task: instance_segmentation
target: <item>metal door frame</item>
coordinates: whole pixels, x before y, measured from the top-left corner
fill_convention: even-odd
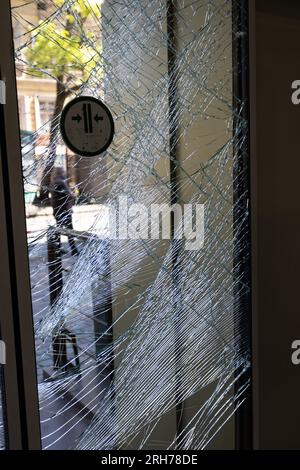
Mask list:
[[[15,67],[13,49],[13,39],[10,0],[0,0],[0,16],[1,20],[0,37],[2,48],[0,58],[0,79],[6,83],[6,105],[0,105],[0,134],[1,138],[0,149],[0,266],[0,322],[2,337],[7,347],[7,363],[4,368],[5,391],[8,443],[10,449],[41,449],[41,444],[36,369],[34,336],[28,256],[22,169]],[[252,24],[255,1],[251,0],[249,4],[249,46],[250,82],[253,72],[253,54],[254,40]],[[250,128],[255,129],[251,124],[254,114],[253,109],[253,98],[250,97]],[[248,413],[247,420],[243,422],[243,432],[247,434],[246,428],[252,424]],[[251,241],[255,251],[255,241],[254,224],[251,224],[252,228]],[[252,221],[255,215],[255,199],[251,203]],[[256,194],[252,175],[251,186],[251,195]],[[246,447],[250,448],[252,439],[248,434]],[[250,136],[250,147],[254,140],[253,130]],[[252,258],[253,273],[255,258]],[[252,296],[252,306],[256,307]],[[251,284],[255,287],[254,277]],[[254,168],[250,172],[254,175]]]
[[[256,145],[256,45],[255,22],[256,0],[248,0],[248,7],[249,17],[248,21],[249,35],[249,135],[250,175],[251,209],[251,318],[251,325],[252,333],[251,337],[252,359],[252,372],[251,376],[252,386],[252,428],[253,450],[258,449],[259,433],[259,423],[258,380],[257,350],[258,346],[257,316],[258,306],[258,288],[257,284],[258,274],[258,261],[257,257],[258,249],[257,218],[257,168]]]
[[[0,156],[1,162],[0,171],[0,319],[2,339],[6,342],[7,360],[4,366],[4,377],[5,387],[7,444],[9,449],[37,449],[41,447],[35,352],[31,296],[26,229],[19,123],[15,67],[13,50],[13,38],[10,0],[0,0],[0,16],[1,20],[0,37],[1,48],[0,63],[0,78],[6,84],[6,104],[0,104]]]

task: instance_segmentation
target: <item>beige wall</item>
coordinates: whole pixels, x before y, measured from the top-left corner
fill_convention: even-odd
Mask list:
[[[165,185],[169,183],[168,116],[168,99],[167,90],[157,98],[160,102],[165,114],[165,119],[160,122],[161,130],[164,135],[160,145],[154,154],[155,160],[154,166],[163,182],[161,186],[166,191],[159,200],[157,178],[142,174],[143,166],[141,162],[147,157],[147,146],[152,145],[143,133],[137,138],[135,132],[144,125],[150,132],[148,116],[152,109],[137,113],[138,127],[134,125],[135,115],[130,112],[132,97],[123,89],[127,71],[118,61],[122,62],[123,45],[122,31],[118,22],[118,16],[110,17],[109,1],[104,16],[110,20],[110,27],[104,36],[104,53],[109,61],[113,61],[106,71],[107,83],[105,90],[105,100],[118,118],[116,136],[108,156],[109,179],[112,183],[110,187],[110,196],[115,197],[123,192],[134,197],[135,202],[170,202],[170,195]],[[222,92],[225,103],[208,97],[206,115],[211,114],[211,119],[204,118],[194,118],[193,123],[189,125],[191,114],[197,112],[204,100],[202,90],[191,84],[196,96],[192,96],[193,107],[184,113],[181,107],[179,136],[182,132],[177,148],[177,157],[181,166],[178,172],[178,179],[181,184],[178,194],[180,203],[187,202],[199,192],[197,185],[206,183],[199,169],[200,163],[204,163],[231,138],[231,112],[226,103],[231,101],[231,54],[227,52],[231,39],[231,19],[229,14],[226,25],[220,28],[226,54],[220,57],[220,42],[212,52],[207,67],[214,66],[210,73],[206,71],[208,78],[208,85],[213,89],[220,79],[225,82]],[[147,242],[148,249],[154,254],[154,261],[147,256],[146,251],[139,250],[139,244],[129,241],[111,243],[113,247],[111,261],[113,300],[114,336],[115,340],[130,329],[142,311],[145,298],[138,300],[148,286],[152,286],[153,294],[156,290],[155,280],[161,271],[161,264],[169,243]],[[153,77],[153,81],[148,80],[149,93],[155,93],[155,80],[162,76],[167,77],[167,50],[162,38],[148,35],[147,48],[156,52],[156,42],[160,41],[159,55],[162,64],[156,77],[154,70],[158,65],[150,62],[147,70],[142,57],[141,66],[145,76]],[[166,443],[171,442],[176,432],[175,410],[173,409],[159,424],[148,444],[153,447],[159,442],[163,443],[161,448],[166,448]],[[187,424],[192,416],[206,400],[216,384],[211,384],[184,404],[183,424]],[[182,10],[177,22],[178,51],[180,55],[192,37],[193,31],[186,31],[184,14],[189,15],[190,9]],[[215,439],[212,448],[234,448],[233,419]],[[197,56],[186,51],[186,65],[181,69],[178,77],[180,94],[183,101],[187,82],[192,79],[189,72],[189,60],[197,61]],[[118,391],[118,380],[123,377],[124,369],[121,362],[122,355],[117,357],[116,388],[117,397],[125,393],[123,384]],[[199,31],[204,24],[205,8],[193,16],[194,31]],[[129,392],[127,398],[123,396],[118,405],[120,409],[127,408],[130,417],[132,406]],[[162,300],[153,297],[153,304],[157,303],[158,308],[165,309],[167,315],[173,304],[166,306]],[[155,364],[162,378],[168,369],[168,363]],[[138,163],[131,161],[130,156],[137,150]],[[175,337],[169,360],[174,360]],[[194,175],[194,183],[187,183],[187,175]],[[137,93],[145,94],[147,104],[147,91],[142,87]],[[128,88],[134,88],[134,79],[129,79]],[[230,185],[232,174],[223,175]],[[166,17],[162,16],[161,20],[166,32]],[[187,369],[183,374],[185,378],[193,371]],[[148,101],[152,107],[155,100],[152,96]],[[124,125],[129,122],[129,130],[124,132]],[[120,273],[120,266],[126,265],[124,271]],[[122,114],[125,110],[127,114],[126,121]],[[165,292],[170,288],[167,282]],[[135,341],[134,332],[131,341]],[[134,171],[136,178],[131,178]],[[186,323],[183,328],[190,328]],[[145,343],[145,354],[148,349]],[[149,263],[153,265],[149,271]]]
[[[179,129],[178,133],[180,137],[177,149],[177,157],[180,163],[178,178],[180,182],[179,199],[183,203],[193,200],[205,204],[206,217],[210,219],[209,224],[213,226],[212,216],[209,212],[208,204],[213,205],[218,203],[219,196],[200,169],[210,159],[232,138],[232,112],[230,108],[232,100],[232,84],[231,25],[230,2],[228,2],[227,12],[228,16],[215,14],[210,22],[212,30],[217,26],[217,32],[210,42],[201,42],[198,49],[190,51],[188,45],[196,31],[200,31],[205,25],[206,8],[199,8],[191,19],[190,9],[183,9],[177,22],[178,54],[184,53],[185,66],[183,66],[178,79],[180,101],[189,100],[193,103],[181,111]],[[210,384],[194,395],[184,403],[183,416],[183,426],[187,426],[194,415],[214,391],[217,383],[212,380]],[[216,449],[234,449],[234,418],[232,418],[210,443],[209,448]],[[222,175],[222,186],[232,186],[232,148],[230,145],[228,153],[229,163]],[[225,228],[226,224],[232,224],[233,220],[224,220],[224,229],[220,229],[217,211],[215,229],[219,231],[221,239],[229,236]],[[183,372],[183,379],[192,381],[189,387],[193,388],[193,369],[188,367]],[[189,316],[189,324],[184,323],[183,328],[193,328],[193,323],[199,321],[196,314],[190,311]],[[211,352],[218,349],[220,340],[216,340],[212,333],[211,338]],[[233,337],[233,327],[226,331],[229,343]],[[209,233],[206,233],[206,249],[211,250],[209,245],[211,241]],[[215,11],[224,4],[221,0],[214,3]],[[188,253],[183,261],[183,269],[187,269],[188,263]],[[209,193],[209,198],[200,195],[200,188]],[[233,280],[231,275],[227,275],[227,283],[232,286]],[[201,354],[199,354],[198,363],[195,367],[201,369]],[[228,272],[232,271],[232,258],[228,262]],[[202,88],[199,84],[203,78],[206,78]],[[215,177],[220,170],[216,164]],[[194,70],[198,71],[198,77],[194,78]],[[195,66],[199,60],[199,67]],[[202,33],[198,33],[200,39]],[[193,122],[191,117],[194,113]],[[213,171],[210,176],[214,175]]]

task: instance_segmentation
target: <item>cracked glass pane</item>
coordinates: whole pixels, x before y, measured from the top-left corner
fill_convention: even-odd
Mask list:
[[[232,22],[232,2],[227,0],[55,0],[34,1],[12,0],[12,5],[29,255],[43,449],[177,449],[234,448],[234,415],[245,399],[248,387],[249,356],[243,299],[250,290],[242,268],[248,257],[247,234],[248,221],[246,169],[240,162],[247,134],[243,102],[233,91],[233,76],[236,65],[233,57],[234,43],[245,32],[234,29]],[[80,157],[66,147],[60,132],[60,115],[65,105],[78,95],[99,98],[111,110],[115,127],[114,141],[105,152],[95,157]]]

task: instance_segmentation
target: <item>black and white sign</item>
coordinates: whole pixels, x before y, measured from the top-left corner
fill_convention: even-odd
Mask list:
[[[69,102],[62,111],[60,123],[62,137],[67,147],[75,153],[82,156],[95,156],[100,154],[106,150],[112,142],[114,134],[114,124],[112,116],[108,108],[99,100],[95,98],[86,96],[82,96]]]

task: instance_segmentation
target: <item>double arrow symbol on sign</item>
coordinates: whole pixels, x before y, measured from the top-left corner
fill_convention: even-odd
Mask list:
[[[77,121],[79,123],[82,119],[82,118],[78,113],[77,115],[72,117],[72,120]],[[99,116],[98,113],[94,116],[94,120],[97,122],[104,119],[102,118],[104,117]]]
[[[82,115],[78,113],[77,114],[77,115],[72,116],[72,120],[77,121],[79,124],[83,116],[84,124],[84,129],[85,133],[93,133],[92,114],[91,104],[89,103],[84,103],[82,107]],[[97,112],[93,117],[94,120],[98,123],[98,122],[103,120],[103,117],[99,116]]]

